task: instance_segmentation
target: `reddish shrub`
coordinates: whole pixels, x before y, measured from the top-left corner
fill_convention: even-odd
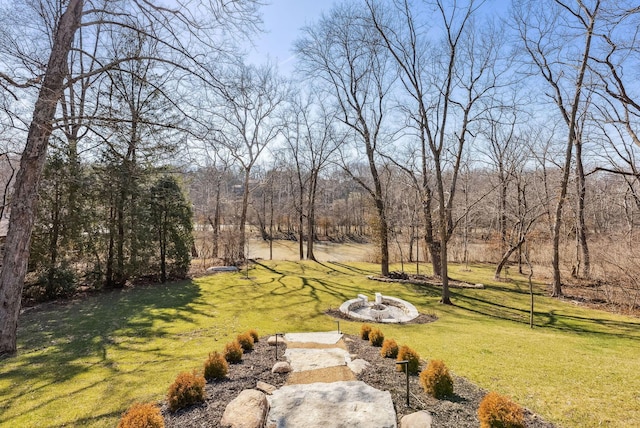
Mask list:
[[[164,421],[160,409],[155,405],[151,403],[135,403],[123,414],[116,428],[164,428]]]
[[[170,386],[167,398],[170,410],[174,412],[179,409],[204,401],[205,395],[205,379],[194,371],[193,373],[185,372],[180,373],[172,385]]]

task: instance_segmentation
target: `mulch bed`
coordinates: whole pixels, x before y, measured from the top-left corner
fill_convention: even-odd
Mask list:
[[[454,376],[454,396],[444,400],[437,400],[423,393],[417,376],[410,376],[410,407],[406,407],[406,375],[396,371],[394,361],[381,356],[377,348],[355,336],[345,335],[346,342],[350,352],[370,362],[371,366],[358,376],[359,379],[380,390],[388,390],[391,394],[399,420],[403,415],[426,409],[433,415],[433,425],[439,427],[478,427],[477,410],[480,402],[486,392],[464,378]],[[228,379],[220,382],[208,382],[206,388],[207,397],[204,403],[171,414],[165,404],[162,409],[166,427],[206,427],[217,426],[228,403],[236,397],[242,390],[255,388],[257,381],[262,381],[278,387],[283,386],[288,376],[272,374],[271,369],[275,362],[274,347],[268,345],[265,337],[261,338],[252,352],[246,353],[241,364],[230,365]],[[554,425],[527,411],[526,416],[527,428],[552,428]],[[286,346],[278,346],[278,353],[281,360]]]
[[[245,389],[255,389],[257,381],[262,381],[277,387],[283,386],[287,379],[287,375],[272,374],[271,370],[275,362],[275,347],[267,345],[267,337],[262,337],[254,346],[253,351],[245,353],[240,364],[230,364],[227,379],[216,382],[206,382],[206,399],[204,403],[171,413],[166,403],[161,407],[166,427],[207,427],[218,426],[227,404],[235,398]],[[284,360],[283,355],[286,349],[285,344],[278,344],[278,351],[279,359]]]
[[[488,393],[464,378],[453,375],[454,381],[454,396],[443,400],[438,400],[424,393],[420,385],[418,376],[409,376],[410,408],[406,404],[406,374],[395,370],[394,360],[385,358],[380,355],[380,348],[371,346],[369,342],[353,336],[348,337],[353,340],[347,342],[349,351],[370,362],[372,366],[356,377],[380,390],[388,390],[391,394],[399,421],[403,415],[413,413],[420,410],[427,410],[432,414],[434,427],[478,427],[480,423],[476,413],[482,398]],[[526,426],[530,428],[551,428],[555,426],[526,410]]]

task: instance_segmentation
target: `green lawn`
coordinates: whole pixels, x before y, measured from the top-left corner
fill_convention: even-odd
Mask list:
[[[453,290],[454,306],[440,306],[438,289],[368,281],[365,275],[376,272],[378,267],[368,264],[264,262],[250,270],[248,280],[243,273],[226,273],[178,283],[101,294],[68,303],[48,304],[25,312],[20,320],[18,357],[0,361],[0,427],[115,426],[120,414],[134,401],[161,401],[168,387],[179,371],[199,368],[210,350],[220,350],[227,341],[249,328],[257,328],[262,335],[275,332],[336,330],[336,321],[323,313],[360,293],[382,292],[409,300],[423,312],[438,314],[439,321],[424,325],[382,326],[385,335],[415,348],[423,358],[442,358],[456,374],[464,376],[481,386],[505,394],[549,420],[567,427],[610,426],[640,426],[640,320],[587,309],[543,296],[542,288],[536,290],[536,329],[528,329],[528,287],[524,278],[515,277],[510,283],[493,282],[491,268],[473,265],[470,273],[452,267],[451,277],[486,284],[485,290]],[[360,323],[340,322],[341,330],[356,334]]]

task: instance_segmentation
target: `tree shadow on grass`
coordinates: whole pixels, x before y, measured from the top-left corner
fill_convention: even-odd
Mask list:
[[[534,304],[534,327],[541,328],[549,328],[561,331],[567,331],[582,334],[595,335],[605,337],[615,337],[631,339],[639,339],[639,334],[640,322],[621,321],[603,318],[595,311],[590,318],[564,313],[560,313],[554,309],[546,311],[535,310]],[[529,324],[530,310],[528,306],[516,307],[482,298],[475,295],[455,293],[452,299],[459,302],[456,306],[462,310],[493,318],[524,324]],[[527,294],[506,288],[501,292],[523,294]]]
[[[161,284],[106,292],[97,294],[78,300],[50,303],[29,310],[20,316],[18,355],[2,363],[2,376],[8,386],[0,389],[1,407],[9,409],[19,401],[24,405],[23,394],[49,394],[55,398],[41,400],[33,399],[29,406],[30,412],[42,407],[53,406],[61,400],[68,402],[84,390],[109,380],[103,377],[78,389],[69,384],[66,394],[54,385],[72,381],[79,376],[89,376],[96,366],[100,366],[100,374],[106,371],[114,376],[122,372],[118,361],[111,358],[112,354],[131,348],[136,352],[143,352],[156,360],[171,358],[160,349],[144,348],[148,342],[173,336],[167,329],[174,323],[193,323],[195,315],[202,314],[194,303],[201,296],[199,286],[191,281]],[[15,426],[4,411],[4,416],[0,416],[0,425]],[[47,392],[47,388],[56,388],[61,393]]]

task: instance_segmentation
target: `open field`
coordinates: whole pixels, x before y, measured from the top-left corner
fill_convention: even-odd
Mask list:
[[[26,311],[20,318],[18,357],[0,361],[0,427],[43,427],[76,426],[114,427],[120,414],[134,401],[162,400],[167,389],[179,371],[199,368],[209,351],[219,350],[238,333],[255,326],[262,335],[274,332],[336,330],[336,321],[323,312],[360,293],[384,292],[413,302],[421,312],[438,314],[439,321],[422,325],[382,326],[385,335],[415,348],[425,358],[442,358],[455,372],[486,388],[508,395],[548,420],[567,427],[640,426],[640,364],[637,351],[640,338],[640,320],[585,308],[546,297],[541,286],[536,289],[536,329],[528,329],[528,288],[525,279],[514,275],[509,283],[492,282],[492,268],[475,264],[468,273],[452,267],[452,278],[487,284],[485,290],[453,290],[453,307],[438,304],[438,288],[378,283],[365,278],[378,270],[376,265],[362,263],[262,262],[251,267],[248,280],[243,273],[225,273],[172,284],[143,287],[89,296],[81,300],[43,305]],[[341,321],[341,330],[356,334],[360,323]]]

